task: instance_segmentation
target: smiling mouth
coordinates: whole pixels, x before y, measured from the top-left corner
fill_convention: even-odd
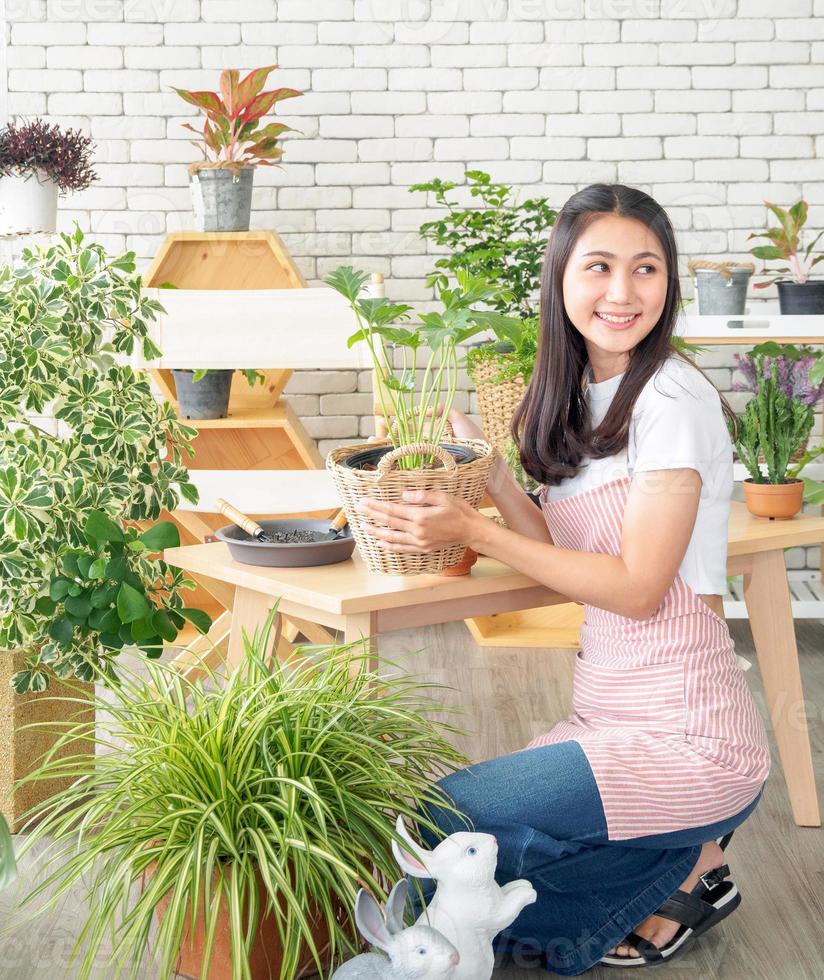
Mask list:
[[[595,316],[602,322],[606,324],[611,328],[620,330],[629,328],[636,323],[640,316],[640,313],[635,314],[628,320],[622,318],[616,319],[611,319],[604,315],[596,311]]]

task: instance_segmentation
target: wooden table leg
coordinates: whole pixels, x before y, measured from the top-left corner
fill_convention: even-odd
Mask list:
[[[344,644],[364,639],[363,651],[369,658],[368,666],[370,671],[375,671],[377,667],[376,657],[377,653],[377,614],[372,611],[346,616],[344,626]]]
[[[750,572],[744,574],[744,595],[768,705],[795,821],[798,826],[821,826],[816,789],[789,589],[783,551],[770,551],[754,555]]]
[[[276,601],[274,597],[243,588],[237,586],[232,614],[232,623],[228,646],[227,663],[230,670],[234,670],[242,661],[244,656],[244,632],[250,643],[253,639],[256,631],[261,631]],[[275,637],[279,634],[278,622],[281,618],[279,613],[263,646],[259,652],[266,658],[270,657]],[[286,659],[292,652],[292,645],[280,635],[276,656],[280,659]]]

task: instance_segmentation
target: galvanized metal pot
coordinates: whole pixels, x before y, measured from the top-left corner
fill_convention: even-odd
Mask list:
[[[197,382],[193,380],[194,370],[174,369],[172,373],[174,379],[180,417],[191,419],[211,419],[227,417],[232,379],[234,371],[221,369],[211,370]]]
[[[250,226],[251,203],[254,173],[254,166],[242,167],[237,173],[229,169],[217,168],[200,168],[190,174],[190,187],[197,230],[209,232],[226,231],[248,231]]]

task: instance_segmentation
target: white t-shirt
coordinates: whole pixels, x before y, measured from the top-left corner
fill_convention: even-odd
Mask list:
[[[685,581],[698,594],[725,594],[728,524],[733,483],[733,451],[718,391],[698,370],[678,356],[670,356],[642,389],[633,409],[627,449],[614,456],[598,460],[584,459],[576,476],[546,490],[549,501],[567,497],[634,473],[677,468],[696,469],[702,478],[701,496],[693,532],[679,571]],[[588,382],[587,395],[591,409],[593,428],[601,423],[623,378],[622,374],[600,383]]]

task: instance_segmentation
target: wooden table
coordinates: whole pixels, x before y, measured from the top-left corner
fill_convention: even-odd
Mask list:
[[[347,562],[313,568],[260,568],[233,562],[225,545],[217,543],[168,549],[165,554],[166,561],[197,576],[232,613],[227,655],[230,666],[241,661],[244,629],[250,637],[280,597],[279,608],[311,641],[318,624],[343,631],[345,643],[362,639],[374,655],[379,633],[567,602],[569,598],[492,558],[480,557],[469,576],[445,577],[436,575],[392,576],[369,573],[357,554]],[[742,503],[733,503],[729,528],[728,574],[744,576],[744,590],[758,662],[795,821],[799,826],[821,826],[783,549],[824,542],[824,517],[800,516],[790,521],[769,521],[751,516]],[[189,676],[198,671],[204,647],[196,645],[176,658],[175,664]]]

